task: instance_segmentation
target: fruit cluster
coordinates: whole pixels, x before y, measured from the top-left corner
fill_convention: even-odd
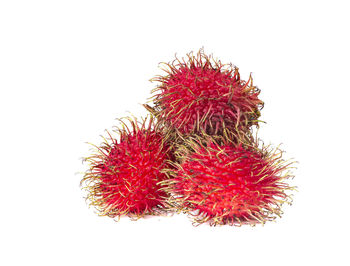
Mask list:
[[[159,84],[153,92],[152,105],[144,105],[150,114],[140,122],[135,118],[121,119],[117,138],[108,133],[108,136],[92,156],[86,158],[89,168],[81,182],[88,193],[87,198],[91,205],[95,206],[100,215],[116,218],[127,216],[137,219],[146,215],[158,215],[173,212],[183,212],[189,214],[193,219],[194,224],[207,223],[211,225],[238,225],[247,224],[254,225],[275,219],[282,214],[281,207],[282,203],[291,203],[291,195],[287,192],[293,189],[285,180],[292,177],[290,170],[292,162],[284,161],[281,149],[264,145],[253,133],[254,128],[259,126],[259,116],[264,103],[258,98],[260,91],[253,84],[251,76],[247,81],[241,80],[238,69],[230,64],[224,64],[200,50],[197,54],[189,53],[185,59],[178,59],[166,65],[164,76],[157,76],[153,80]]]

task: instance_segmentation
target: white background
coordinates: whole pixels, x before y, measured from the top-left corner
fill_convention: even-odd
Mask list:
[[[1,166],[0,219],[0,265],[272,265],[349,265],[349,147],[349,9],[347,1],[151,1],[9,1],[0,1],[0,162]],[[244,80],[252,72],[255,84],[262,90],[261,99],[265,101],[262,119],[268,122],[261,127],[260,135],[266,143],[282,144],[287,158],[292,157],[299,161],[296,177],[291,184],[299,187],[291,207],[286,206],[284,216],[275,222],[255,227],[193,227],[185,216],[144,219],[134,222],[124,218],[118,223],[109,218],[99,217],[86,204],[79,186],[81,175],[75,173],[85,171],[80,158],[89,155],[89,146],[84,142],[101,143],[100,135],[116,124],[115,118],[131,113],[139,117],[147,114],[142,107],[154,85],[147,80],[162,72],[158,68],[158,62],[172,60],[176,52],[180,57],[201,47],[226,63],[231,62],[239,67]]]

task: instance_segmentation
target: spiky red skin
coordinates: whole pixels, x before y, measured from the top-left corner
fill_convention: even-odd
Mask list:
[[[258,98],[259,90],[251,85],[241,80],[238,69],[227,68],[219,63],[213,67],[208,58],[201,55],[200,58],[193,58],[188,62],[179,64],[175,66],[170,66],[170,71],[169,75],[158,79],[161,83],[159,87],[159,91],[155,98],[156,106],[160,109],[159,113],[159,117],[167,122],[171,127],[175,128],[182,134],[198,133],[203,131],[209,134],[220,134],[225,126],[231,130],[238,128],[243,129],[249,128],[252,124],[257,124],[257,119],[260,115],[259,111],[264,103]]]
[[[212,143],[206,147],[202,147],[189,155],[176,170],[174,179],[173,192],[176,196],[178,200],[183,201],[183,207],[203,218],[212,225],[223,224],[229,224],[234,225],[246,223],[250,224],[263,223],[267,220],[272,219],[271,214],[276,211],[278,212],[279,205],[278,200],[287,197],[283,190],[287,188],[287,185],[279,181],[283,167],[274,166],[275,160],[265,160],[262,155],[256,152],[246,150],[240,146],[234,147],[230,145],[219,146]]]
[[[166,179],[165,174],[161,172],[164,167],[168,167],[167,160],[172,158],[169,152],[169,145],[165,143],[162,134],[156,132],[149,129],[138,129],[130,132],[122,130],[119,143],[114,138],[112,144],[106,144],[100,148],[101,156],[96,158],[92,166],[90,177],[94,181],[93,194],[97,207],[103,215],[114,217],[124,215],[139,217],[144,215],[151,214],[162,209],[167,194],[163,191],[158,183]]]

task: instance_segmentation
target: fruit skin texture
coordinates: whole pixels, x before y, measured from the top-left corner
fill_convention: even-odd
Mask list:
[[[172,195],[169,201],[171,205],[191,214],[194,218],[194,224],[199,224],[207,222],[211,225],[238,225],[247,224],[254,225],[274,219],[282,214],[280,207],[283,202],[290,203],[290,197],[285,193],[292,188],[282,180],[292,177],[289,172],[283,173],[289,165],[281,157],[281,150],[273,150],[267,147],[260,149],[251,145],[235,144],[224,141],[220,143],[211,139],[191,138],[186,144],[181,146],[177,152],[178,157],[183,157],[181,163],[174,164],[175,170],[168,171],[174,178],[168,181],[169,191]]]
[[[128,119],[131,125],[130,129],[125,122],[121,120],[123,127],[117,130],[120,137],[119,142],[109,134],[110,141],[106,141],[99,147],[97,147],[97,154],[85,159],[90,163],[90,168],[85,175],[82,183],[86,185],[85,189],[88,191],[88,199],[91,205],[95,206],[100,215],[115,218],[124,215],[134,218],[139,218],[145,215],[157,214],[163,211],[165,199],[167,197],[167,193],[163,191],[158,183],[166,178],[165,174],[161,172],[164,167],[169,167],[166,160],[171,159],[170,147],[162,130],[161,126],[155,123],[153,117],[140,123],[135,120]]]
[[[257,125],[263,103],[258,97],[260,91],[252,83],[252,77],[246,82],[240,79],[240,75],[237,68],[231,65],[225,65],[218,61],[213,60],[212,57],[204,54],[203,50],[200,50],[196,56],[191,53],[187,55],[187,60],[181,61],[178,59],[171,63],[167,64],[167,76],[158,76],[151,80],[161,83],[153,92],[156,94],[152,97],[154,103],[153,112],[160,120],[164,121],[169,126],[176,129],[182,134],[190,134],[194,133],[198,134],[203,131],[207,134],[213,135],[222,133],[225,128],[232,130],[238,129],[243,130],[247,130],[253,125]]]

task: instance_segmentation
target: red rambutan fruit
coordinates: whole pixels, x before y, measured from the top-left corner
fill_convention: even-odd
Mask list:
[[[200,50],[196,56],[191,53],[187,55],[187,59],[180,60],[176,58],[172,63],[166,64],[168,68],[163,70],[167,72],[167,76],[157,76],[151,80],[161,83],[157,88],[153,90],[153,97],[154,107],[147,108],[161,120],[182,134],[190,134],[194,133],[199,134],[203,131],[207,134],[213,135],[222,133],[225,128],[232,130],[238,129],[243,130],[249,128],[253,125],[258,125],[259,110],[263,107],[263,103],[258,97],[260,92],[258,88],[253,86],[251,76],[247,82],[240,79],[240,75],[238,69],[230,64],[224,64],[204,54],[203,50]]]
[[[211,225],[238,225],[247,224],[254,225],[274,219],[282,214],[281,203],[291,203],[291,196],[285,192],[294,188],[282,181],[293,176],[286,170],[291,165],[282,159],[282,151],[278,149],[273,149],[269,147],[257,148],[257,144],[237,144],[227,141],[219,141],[208,137],[204,138],[192,137],[177,149],[176,156],[182,158],[181,162],[173,164],[174,168],[167,173],[174,178],[167,180],[168,192],[172,195],[169,200],[170,204],[194,217],[194,224],[199,224],[207,222]]]
[[[84,159],[89,163],[90,168],[86,173],[82,181],[88,193],[87,198],[102,216],[117,217],[124,215],[134,218],[138,218],[147,215],[159,214],[163,212],[165,200],[167,197],[167,193],[163,191],[158,183],[166,178],[166,174],[162,173],[163,168],[169,167],[167,160],[172,158],[171,147],[167,141],[167,137],[161,126],[152,117],[139,122],[135,119],[126,119],[130,122],[131,126],[127,125],[124,120],[120,120],[123,126],[115,131],[119,134],[119,141],[108,133],[109,140],[105,139],[102,145],[97,150],[94,155]]]

